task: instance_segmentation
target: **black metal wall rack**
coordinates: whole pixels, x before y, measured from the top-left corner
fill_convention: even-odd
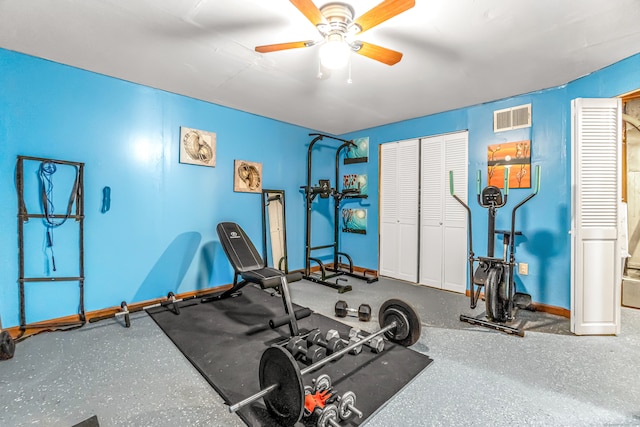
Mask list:
[[[18,156],[16,170],[16,184],[18,196],[18,215],[19,285],[20,311],[20,330],[23,335],[27,329],[67,329],[81,326],[86,323],[84,303],[84,207],[84,163],[27,156]],[[25,277],[25,249],[24,226],[31,219],[53,219],[73,219],[78,225],[78,245],[79,250],[78,275],[71,277],[50,276],[46,277]],[[56,165],[66,165],[76,168],[76,181],[70,196],[69,210],[66,214],[42,213],[29,213],[26,207],[25,198],[25,175],[24,168],[25,162],[46,162]],[[63,320],[48,322],[27,323],[26,314],[25,285],[38,282],[78,282],[79,290],[78,320]],[[76,209],[71,211],[72,204]]]

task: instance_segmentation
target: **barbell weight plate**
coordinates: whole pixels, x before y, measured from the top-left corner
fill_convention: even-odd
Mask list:
[[[390,299],[382,304],[379,311],[379,319],[380,327],[383,328],[396,321],[396,329],[386,332],[385,336],[391,341],[406,347],[413,345],[420,338],[421,330],[421,321],[415,309],[410,304],[398,299]]]
[[[293,356],[283,348],[274,345],[268,348],[263,352],[259,367],[259,378],[261,390],[277,383],[277,388],[263,398],[268,411],[284,426],[292,426],[302,418],[304,410],[305,391],[300,370]]]
[[[392,337],[396,341],[401,341],[407,338],[409,334],[409,321],[405,314],[401,311],[393,307],[390,307],[385,310],[384,317],[384,324],[390,324],[393,322],[395,323],[396,327],[393,331],[389,331],[386,333],[387,337]]]

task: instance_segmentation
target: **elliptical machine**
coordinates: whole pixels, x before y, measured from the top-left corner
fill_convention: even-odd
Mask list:
[[[472,243],[472,230],[471,211],[468,205],[455,195],[453,180],[453,172],[450,170],[450,192],[453,198],[457,201],[466,209],[468,221],[470,299],[470,308],[475,309],[483,286],[486,309],[486,319],[464,315],[460,315],[461,321],[486,327],[522,337],[525,332],[520,328],[514,327],[504,324],[515,319],[515,313],[518,308],[532,309],[531,296],[527,294],[516,292],[514,279],[515,261],[515,236],[523,233],[515,231],[516,211],[538,193],[540,182],[540,167],[536,165],[533,193],[528,196],[515,206],[512,210],[510,230],[495,230],[495,223],[496,211],[507,204],[509,188],[509,168],[505,169],[504,195],[498,187],[488,186],[481,190],[481,174],[479,170],[476,179],[478,204],[482,207],[488,209],[488,235],[487,256],[482,257],[474,255]],[[495,234],[503,234],[504,249],[502,258],[494,257]],[[478,265],[474,272],[474,265],[477,261]]]

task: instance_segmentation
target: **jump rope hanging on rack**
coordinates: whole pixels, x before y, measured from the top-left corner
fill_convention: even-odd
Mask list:
[[[76,201],[78,193],[79,177],[79,168],[74,165],[75,173],[74,181],[65,215],[56,215],[52,197],[53,189],[53,175],[57,170],[56,163],[49,161],[43,161],[40,165],[39,171],[41,195],[41,200],[44,213],[44,220],[46,228],[46,235],[45,252],[48,250],[51,256],[52,271],[56,271],[55,258],[53,248],[53,229],[65,223],[71,214],[73,206]]]

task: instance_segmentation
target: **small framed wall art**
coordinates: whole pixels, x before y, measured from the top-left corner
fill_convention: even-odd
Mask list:
[[[180,152],[179,161],[182,163],[214,167],[216,166],[216,133],[204,131],[185,127],[180,127]]]
[[[343,176],[343,189],[358,190],[358,194],[363,195],[368,195],[367,176],[366,174],[347,174]]]
[[[262,163],[242,160],[235,160],[234,167],[234,191],[239,192],[243,192],[262,193]]]
[[[504,187],[505,170],[509,169],[509,188],[531,188],[531,140],[521,141],[490,145],[488,147],[488,185],[492,185],[500,188]]]
[[[346,208],[342,208],[342,214],[343,226],[342,231],[344,232],[360,234],[366,234],[367,228],[367,209],[358,208],[354,209]]]
[[[347,151],[344,160],[344,164],[363,163],[368,162],[369,148],[369,137],[364,137],[360,138],[353,139],[354,146],[350,146]]]

